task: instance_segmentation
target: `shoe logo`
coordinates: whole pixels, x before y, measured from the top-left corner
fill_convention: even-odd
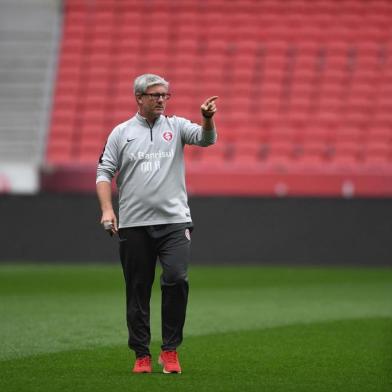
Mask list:
[[[137,138],[127,138],[127,143],[128,143],[136,139]]]

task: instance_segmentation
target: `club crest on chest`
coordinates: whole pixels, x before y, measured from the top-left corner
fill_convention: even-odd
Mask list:
[[[171,142],[173,138],[173,132],[171,131],[166,131],[162,133],[162,138],[167,142]]]

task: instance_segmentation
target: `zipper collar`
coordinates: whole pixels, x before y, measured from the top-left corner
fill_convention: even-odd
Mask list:
[[[162,115],[161,115],[157,118],[153,124],[149,123],[149,121],[138,112],[137,112],[135,116],[139,123],[144,126],[150,128],[148,129],[152,129],[156,124],[158,124],[161,120]]]
[[[155,125],[156,124],[160,122],[161,120],[162,115],[156,119],[154,123],[152,124],[149,123],[147,119],[140,115],[139,111],[136,115],[137,121],[142,125],[150,130],[150,138],[151,144],[153,141],[153,128]]]

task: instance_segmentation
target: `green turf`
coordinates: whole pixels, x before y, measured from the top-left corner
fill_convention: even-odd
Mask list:
[[[129,372],[133,359],[126,347],[122,274],[118,266],[4,266],[0,267],[0,390],[5,391],[126,390],[158,391],[166,387],[180,391],[263,391],[390,391],[392,386],[392,269],[221,267],[192,267],[190,273],[191,290],[184,343],[180,351],[184,373],[180,375],[162,375],[157,365],[153,375],[134,375]],[[159,353],[159,287],[155,286],[152,303],[153,355]]]

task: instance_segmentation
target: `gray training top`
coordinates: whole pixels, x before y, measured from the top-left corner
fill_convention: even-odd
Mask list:
[[[151,127],[148,121],[138,113],[134,117],[114,128],[109,137],[99,162],[97,170],[97,183],[102,181],[111,182],[114,176],[118,171],[117,184],[119,195],[119,228],[174,223],[192,222],[187,200],[183,149],[185,144],[192,144],[205,147],[215,143],[216,139],[216,131],[204,131],[201,126],[181,117],[168,117],[161,115]]]

